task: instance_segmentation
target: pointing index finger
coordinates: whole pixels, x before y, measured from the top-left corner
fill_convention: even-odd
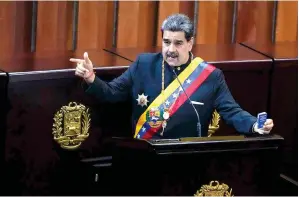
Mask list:
[[[72,58],[71,57],[69,61],[76,63],[81,63],[85,60],[80,59]]]

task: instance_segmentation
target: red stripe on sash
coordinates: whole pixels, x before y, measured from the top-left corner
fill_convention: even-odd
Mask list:
[[[215,67],[210,65],[207,65],[207,66],[200,75],[201,76],[197,77],[195,81],[193,81],[191,85],[185,90],[189,97],[195,92],[195,90],[199,88],[206,79],[215,69]],[[170,110],[170,114],[173,115],[184,102],[188,99],[186,95],[182,92],[180,97],[177,99],[175,103]]]

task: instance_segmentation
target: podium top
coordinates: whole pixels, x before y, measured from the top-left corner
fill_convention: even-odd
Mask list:
[[[11,57],[3,57],[0,61],[0,70],[7,72],[14,76],[16,75],[20,75],[24,73],[29,74],[37,74],[44,75],[53,72],[57,73],[62,72],[67,72],[71,71],[73,76],[76,65],[68,60],[71,58],[82,58],[85,51],[81,50],[77,50],[76,52],[70,51],[49,51],[31,54],[26,53]],[[94,70],[103,70],[108,68],[110,70],[116,69],[120,67],[126,70],[132,62],[123,58],[107,52],[102,50],[86,50],[88,54],[94,65]]]
[[[128,149],[143,150],[151,152],[155,152],[157,154],[177,154],[196,153],[213,152],[236,151],[268,149],[278,149],[279,146],[284,139],[278,135],[266,135],[262,136],[260,135],[256,136],[226,136],[204,137],[187,138],[173,139],[152,139],[148,140],[128,138],[117,137],[113,137],[112,141],[116,147]]]
[[[282,60],[293,61],[298,61],[298,42],[291,42],[287,41],[285,42],[281,42],[271,43],[273,42],[265,43],[255,43],[247,42],[241,43],[244,45],[255,50],[259,51],[259,52],[264,54],[269,57],[274,59],[276,61]]]

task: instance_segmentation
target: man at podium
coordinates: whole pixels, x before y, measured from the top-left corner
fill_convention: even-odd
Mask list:
[[[79,59],[71,58],[70,61],[77,64],[75,74],[85,80],[84,87],[86,92],[105,102],[118,102],[130,99],[133,105],[133,127],[135,131],[134,138],[145,139],[195,137],[202,137],[207,136],[209,124],[212,117],[212,113],[216,110],[227,124],[231,125],[240,133],[248,134],[253,133],[268,134],[274,126],[273,120],[267,119],[260,129],[257,126],[257,118],[242,109],[236,102],[231,94],[227,85],[222,71],[209,64],[199,57],[194,57],[192,53],[194,26],[187,16],[180,14],[174,14],[165,19],[161,26],[162,36],[162,53],[148,53],[140,54],[132,65],[120,76],[109,82],[105,82],[95,75],[92,62],[89,58],[87,53],[84,53],[83,59]]]

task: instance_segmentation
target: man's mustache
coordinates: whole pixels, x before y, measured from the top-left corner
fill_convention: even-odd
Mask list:
[[[175,58],[179,56],[179,54],[175,52],[170,52],[166,53],[167,58],[168,57]]]

